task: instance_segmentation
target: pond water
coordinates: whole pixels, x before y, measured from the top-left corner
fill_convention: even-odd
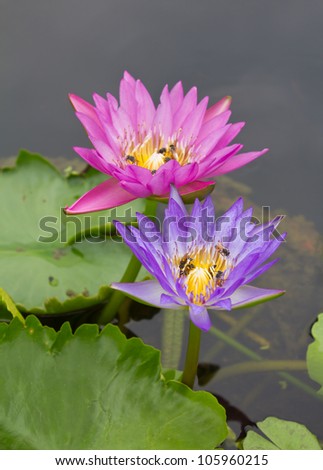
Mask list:
[[[228,333],[264,359],[304,359],[311,325],[323,307],[322,280],[322,216],[323,86],[322,27],[323,3],[319,1],[294,0],[263,2],[256,0],[234,1],[230,0],[178,1],[130,0],[78,0],[47,2],[32,0],[28,2],[3,0],[0,34],[2,72],[0,76],[1,127],[0,164],[23,148],[44,154],[54,160],[61,156],[68,162],[75,158],[73,146],[88,146],[87,139],[68,102],[67,95],[70,91],[90,100],[92,92],[117,94],[119,81],[124,69],[143,80],[156,100],[164,84],[182,80],[186,89],[197,84],[200,98],[208,94],[213,102],[225,95],[233,95],[233,121],[245,120],[247,125],[239,139],[248,151],[270,147],[270,153],[231,175],[220,179],[213,198],[220,212],[241,194],[260,211],[262,206],[270,206],[272,214],[288,214],[283,226],[289,233],[287,242],[279,250],[281,261],[258,282],[260,286],[287,289],[286,296],[271,303],[238,313],[213,316],[215,327]],[[243,423],[259,421],[270,415],[302,422],[322,439],[323,403],[289,382],[288,377],[272,372],[253,372],[211,379],[205,387],[230,404],[233,418]],[[130,321],[127,327],[147,343],[163,348],[165,362],[173,361],[180,341],[181,319],[159,313],[150,320]],[[210,334],[203,334],[202,360],[210,370],[248,360],[243,353]],[[290,372],[301,381],[316,388],[303,371]],[[178,336],[165,341],[165,331],[176,331]]]

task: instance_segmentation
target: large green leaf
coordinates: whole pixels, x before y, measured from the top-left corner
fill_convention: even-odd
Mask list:
[[[22,151],[17,160],[15,167],[2,169],[0,175],[0,286],[10,295],[21,312],[46,313],[58,313],[81,309],[100,303],[107,298],[110,290],[107,286],[112,282],[120,279],[129,260],[130,250],[114,237],[98,238],[103,231],[113,232],[112,220],[116,218],[127,221],[134,217],[136,210],[142,210],[143,200],[138,200],[116,210],[70,217],[63,213],[62,208],[99,183],[107,177],[94,171],[76,176],[64,177],[60,172],[41,156]],[[87,238],[81,235],[87,232]],[[93,236],[89,238],[89,231]]]
[[[73,335],[67,322],[58,333],[47,327],[42,327],[36,317],[29,315],[24,326],[17,318],[9,324],[0,324],[0,448],[5,449],[212,449],[225,439],[227,432],[224,410],[213,396],[205,392],[194,392],[184,385],[175,381],[166,382],[161,373],[160,353],[137,338],[127,340],[116,326],[109,324],[99,335],[97,325],[82,325]]]
[[[308,370],[310,377],[321,385],[321,389],[317,392],[323,396],[323,312],[318,316],[318,320],[313,326],[312,331],[312,335],[314,338],[314,342],[309,345],[307,352],[307,364]]]
[[[247,435],[243,442],[243,448],[246,450],[322,450],[317,439],[305,426],[295,422],[283,420],[273,417],[267,417],[264,421],[257,423],[257,426],[265,436],[265,438],[252,430],[248,431]]]

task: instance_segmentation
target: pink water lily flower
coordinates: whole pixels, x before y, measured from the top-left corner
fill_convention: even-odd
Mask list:
[[[88,164],[111,177],[85,194],[65,211],[70,214],[94,211],[112,208],[129,202],[137,198],[157,197],[168,198],[171,183],[176,186],[182,196],[206,190],[214,185],[214,181],[207,180],[234,170],[248,163],[265,153],[267,149],[255,152],[237,153],[244,147],[240,144],[230,144],[244,126],[243,122],[229,124],[231,97],[226,96],[208,109],[208,96],[197,102],[197,87],[192,88],[184,95],[182,83],[178,82],[170,91],[166,85],[161,93],[160,102],[156,108],[149,93],[140,80],[136,80],[126,71],[120,83],[120,101],[108,93],[106,99],[94,93],[94,106],[74,95],[70,95],[70,99],[76,111],[76,115],[83,125],[94,148],[92,149],[75,147],[75,150]]]

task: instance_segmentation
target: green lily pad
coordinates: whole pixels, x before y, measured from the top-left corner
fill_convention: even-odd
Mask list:
[[[273,417],[267,417],[264,421],[257,423],[257,427],[264,434],[265,438],[252,430],[248,431],[247,435],[243,442],[243,448],[246,450],[322,450],[317,439],[304,425],[294,422],[280,419]]]
[[[323,395],[323,312],[318,317],[317,322],[313,325],[312,330],[312,335],[314,338],[314,342],[309,345],[307,352],[307,365],[309,374],[312,379],[321,385],[321,387],[318,392],[321,395]]]
[[[94,171],[78,175],[63,176],[56,168],[41,156],[23,151],[18,156],[15,167],[1,169],[0,174],[0,210],[1,216],[0,229],[0,286],[8,293],[22,313],[29,312],[40,314],[69,312],[89,307],[105,301],[111,292],[108,286],[111,282],[120,280],[131,255],[130,250],[115,237],[115,231],[112,221],[116,218],[124,222],[130,222],[135,216],[135,212],[143,209],[143,201],[139,200],[114,210],[76,216],[66,216],[62,209],[73,202],[84,193],[104,180],[106,176]],[[103,232],[108,235],[102,238]]]
[[[206,392],[195,392],[177,381],[166,382],[162,375],[159,351],[145,344],[138,338],[127,340],[117,327],[108,324],[100,334],[96,325],[82,325],[73,335],[67,322],[57,334],[52,328],[42,326],[37,318],[31,315],[26,318],[25,326],[16,318],[8,325],[0,324],[0,449],[214,449],[225,439],[227,432],[224,410],[214,397]]]

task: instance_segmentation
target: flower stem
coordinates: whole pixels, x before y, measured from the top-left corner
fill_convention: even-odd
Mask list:
[[[188,341],[184,369],[181,382],[185,384],[191,388],[193,388],[195,380],[198,364],[200,346],[201,330],[190,320],[190,325]]]
[[[307,371],[306,360],[260,360],[258,361],[249,361],[241,362],[234,364],[230,366],[222,367],[220,369],[216,374],[214,378],[215,381],[219,381],[242,374],[257,373],[257,372],[286,371]]]
[[[243,345],[233,338],[232,338],[217,328],[211,327],[209,332],[244,355],[256,361],[260,361],[263,360],[261,356],[253,351],[247,347]],[[295,377],[291,374],[287,372],[283,371],[277,371],[280,377],[291,383],[308,394],[314,397],[319,400],[323,400],[323,397],[316,392],[312,387],[305,383],[301,380]]]
[[[109,300],[102,310],[98,319],[98,324],[106,324],[112,320],[116,315],[120,307],[124,300],[125,296],[124,292],[118,291],[114,291]],[[142,265],[133,253],[128,265],[120,281],[121,282],[126,283],[135,281]],[[153,200],[149,200],[147,199],[144,213],[146,216],[153,217],[155,216],[157,208],[157,202]]]

